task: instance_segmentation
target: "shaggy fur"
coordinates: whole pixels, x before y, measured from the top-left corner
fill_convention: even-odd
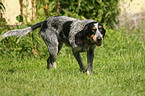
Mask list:
[[[105,35],[105,30],[101,24],[100,23],[93,20],[85,19],[87,20],[80,20],[68,17],[62,16],[57,16],[55,17],[50,17],[44,21],[36,24],[30,27],[28,27],[24,29],[18,29],[9,31],[5,33],[2,37],[3,39],[10,36],[23,36],[36,29],[40,27],[40,34],[47,46],[50,54],[49,58],[47,60],[47,68],[50,69],[51,67],[55,67],[56,69],[56,59],[57,55],[62,47],[64,43],[72,48],[72,51],[74,56],[78,62],[79,66],[80,66],[80,70],[84,72],[87,71],[88,74],[92,73],[93,67],[94,50],[96,46],[101,46],[102,44],[103,39]],[[80,55],[80,52],[87,52],[88,68],[84,65]]]

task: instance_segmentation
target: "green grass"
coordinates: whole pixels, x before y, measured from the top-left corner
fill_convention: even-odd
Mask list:
[[[143,33],[139,32],[133,32],[127,33],[123,28],[120,32],[115,30],[107,30],[106,36],[104,40],[104,45],[101,47],[97,47],[95,51],[94,66],[93,75],[88,75],[84,73],[79,72],[79,67],[76,61],[71,52],[70,48],[64,47],[58,56],[57,61],[57,69],[53,69],[47,70],[46,67],[46,60],[48,56],[44,57],[44,56],[36,57],[30,56],[29,58],[27,51],[23,58],[19,58],[20,55],[15,55],[7,54],[7,50],[9,53],[9,47],[4,48],[2,47],[0,48],[1,52],[0,59],[0,92],[1,96],[106,96],[112,95],[115,96],[122,96],[126,95],[131,96],[144,96],[145,94],[145,54],[145,41],[143,35]],[[86,65],[86,53],[82,53],[83,60]],[[13,53],[14,50],[10,49]],[[3,41],[0,44],[3,45]],[[46,52],[46,49],[43,50]],[[15,49],[15,47],[12,48]],[[11,37],[14,38],[16,37]]]

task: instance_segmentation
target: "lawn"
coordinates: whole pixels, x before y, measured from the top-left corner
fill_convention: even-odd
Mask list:
[[[15,45],[10,48],[8,46],[4,47],[6,43],[4,40],[0,42],[0,83],[0,92],[1,96],[106,96],[112,95],[115,96],[139,96],[144,96],[145,94],[145,53],[145,41],[144,37],[143,32],[139,31],[135,32],[134,31],[126,32],[126,30],[122,29],[120,31],[108,29],[105,37],[104,42],[102,47],[96,47],[94,61],[93,74],[89,75],[79,72],[79,67],[76,61],[71,52],[71,49],[65,46],[63,48],[57,58],[57,69],[53,69],[47,70],[46,67],[46,61],[49,55],[42,56],[47,50],[46,48],[42,50],[41,49],[42,53],[37,57],[33,56],[29,56],[29,52],[24,53],[27,56],[20,57],[22,53],[18,55],[15,49]],[[82,58],[86,66],[86,53],[82,53]],[[19,42],[16,44],[24,43],[26,37],[22,37],[23,42]],[[8,41],[8,43],[15,42],[11,39],[16,37],[10,37],[11,41]],[[45,42],[40,42],[43,43]],[[7,53],[10,52],[12,53]]]

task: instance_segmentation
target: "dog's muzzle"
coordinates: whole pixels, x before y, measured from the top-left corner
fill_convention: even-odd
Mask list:
[[[101,46],[102,45],[103,37],[94,35],[91,36],[93,41],[97,46]]]

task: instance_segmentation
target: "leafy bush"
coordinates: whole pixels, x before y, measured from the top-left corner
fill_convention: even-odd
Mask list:
[[[113,26],[113,23],[117,23],[115,19],[116,17],[120,12],[118,2],[119,4],[119,0],[35,0],[37,1],[36,6],[37,4],[37,11],[38,17],[41,16],[43,16],[44,19],[44,14],[47,17],[51,16],[62,15],[68,16],[80,19],[92,19],[98,21],[107,25],[108,26]]]
[[[112,26],[110,25],[115,22],[115,19],[117,15],[118,15],[120,11],[119,10],[119,5],[118,7],[119,0],[65,0],[64,2],[64,0],[60,2],[61,10],[61,14],[64,15],[67,11],[72,12],[78,14],[78,16],[82,16],[88,19],[92,19],[98,21],[102,23],[108,24],[108,26]]]

